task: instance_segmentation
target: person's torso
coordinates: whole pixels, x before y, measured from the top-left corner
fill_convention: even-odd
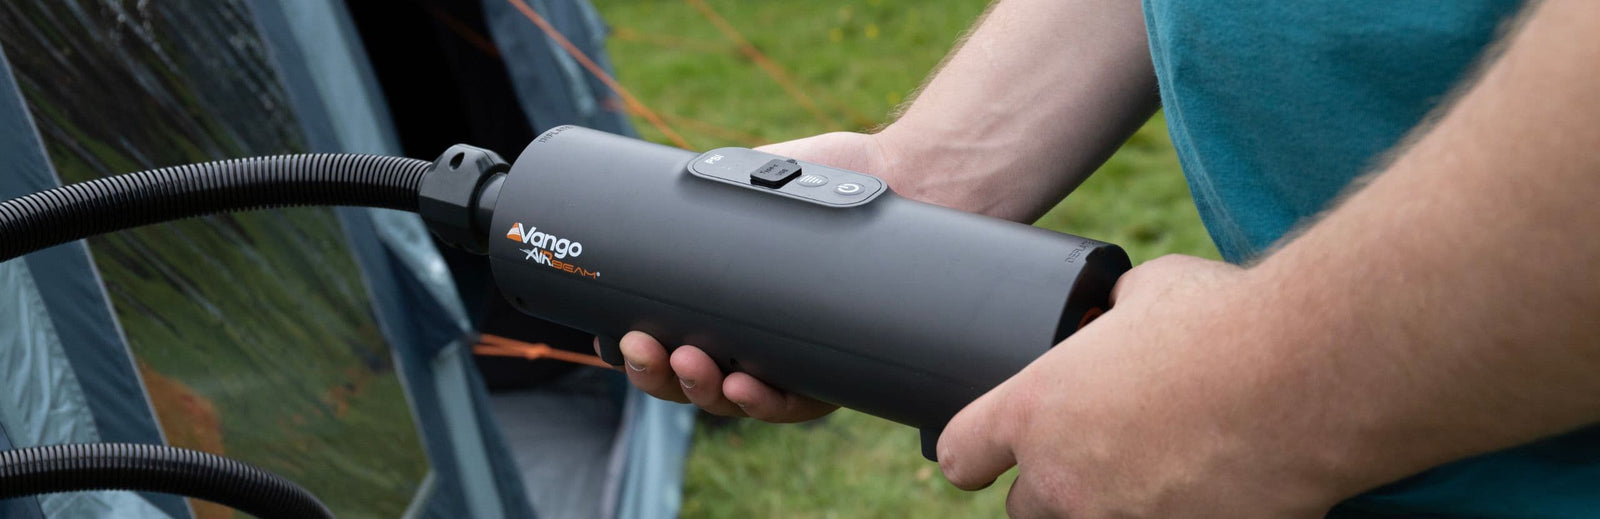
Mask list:
[[[1520,1],[1468,0],[1436,1],[1359,0],[1144,0],[1152,55],[1172,138],[1200,213],[1218,248],[1230,262],[1245,262],[1259,255],[1290,230],[1322,211],[1357,177],[1379,165],[1383,155],[1447,97],[1460,80],[1471,76],[1478,58],[1522,6]],[[1592,428],[1552,439],[1447,465],[1351,499],[1335,510],[1334,517],[1444,516],[1455,517],[1600,517],[1600,428]]]

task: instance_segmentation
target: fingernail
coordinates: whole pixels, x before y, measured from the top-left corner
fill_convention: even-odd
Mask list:
[[[635,363],[632,359],[628,359],[624,358],[625,364],[629,370],[636,372],[641,372],[645,371],[646,367]]]
[[[680,377],[679,380],[681,385],[686,389],[690,389],[695,386],[695,382],[692,380]]]

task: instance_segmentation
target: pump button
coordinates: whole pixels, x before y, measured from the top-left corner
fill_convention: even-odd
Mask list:
[[[800,177],[795,183],[801,186],[808,187],[818,187],[828,183],[828,178],[821,175],[811,174],[807,174]]]
[[[801,167],[796,163],[780,159],[775,159],[769,161],[750,173],[750,180],[752,184],[774,189],[781,188],[791,180],[800,175]]]
[[[864,191],[864,187],[860,184],[851,182],[849,183],[842,183],[835,187],[835,193],[847,196],[854,196],[862,194]]]

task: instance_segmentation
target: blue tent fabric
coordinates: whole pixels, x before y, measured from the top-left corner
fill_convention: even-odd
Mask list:
[[[0,343],[9,346],[0,349],[0,364],[7,367],[4,387],[0,389],[0,428],[9,431],[8,438],[15,436],[19,447],[58,443],[94,442],[97,435],[74,373],[62,354],[59,341],[25,261],[0,262],[0,290],[6,299],[0,301]],[[18,499],[32,502],[41,510],[59,511],[61,502],[49,495]]]
[[[280,61],[299,59],[305,74],[295,74],[291,81],[310,81],[321,98],[338,102],[320,102],[319,106],[343,151],[359,153],[394,154],[400,150],[400,144],[391,127],[390,116],[348,13],[342,6],[331,2],[313,2],[290,0],[252,0],[255,9],[268,15],[260,18],[275,48],[282,53]],[[285,44],[290,37],[296,45]]]
[[[345,208],[338,211],[353,252],[360,263],[382,327],[402,371],[434,473],[439,475],[423,510],[433,517],[454,517],[468,511],[473,518],[532,517],[519,486],[516,470],[509,465],[490,415],[477,410],[487,397],[459,343],[467,334],[465,313],[420,220],[414,215],[390,211]],[[383,112],[376,111],[370,72],[358,64],[365,63],[349,36],[350,24],[343,10],[327,4],[320,6],[274,0],[256,0],[251,4],[265,39],[270,46],[313,151],[398,154]]]
[[[25,261],[0,262],[0,327],[0,344],[9,345],[0,349],[0,365],[6,366],[6,376],[0,389],[0,430],[7,430],[5,443],[16,447],[97,442],[99,437],[76,376],[62,349],[59,337]],[[0,509],[34,509],[33,515],[92,517],[119,509],[128,517],[164,518],[171,517],[154,508],[137,494],[126,492],[84,492],[68,494],[53,494],[17,499]]]
[[[624,462],[618,493],[613,501],[618,504],[614,517],[636,519],[662,519],[676,517],[681,506],[684,469],[694,428],[695,407],[659,400],[632,388],[629,395],[629,408],[625,414],[627,436],[626,455],[620,458]]]
[[[563,124],[574,124],[624,135],[636,135],[625,113],[620,111],[620,102],[608,107],[606,100],[613,97],[606,86],[583,69],[576,61],[506,0],[481,0],[492,40],[504,55],[515,57],[505,61],[507,71],[513,82],[523,111],[530,117],[537,133]],[[611,68],[604,49],[605,27],[591,5],[585,0],[529,0],[529,5],[590,58],[607,70]]]
[[[37,498],[15,498],[13,499],[0,500],[0,517],[15,519],[44,519],[43,511]],[[11,449],[16,447],[10,441],[3,423],[0,423],[0,449]],[[0,291],[7,291],[10,287],[0,286]],[[0,317],[0,324],[5,323],[4,317]],[[6,268],[4,264],[0,264],[0,269]]]
[[[86,402],[100,428],[104,441],[160,444],[163,440],[137,372],[122,340],[97,272],[88,259],[86,247],[80,242],[66,244],[39,251],[23,257],[36,276],[45,305],[64,343],[73,345],[66,352],[85,383]],[[13,198],[59,185],[10,70],[9,64],[0,53],[0,142],[6,146],[6,160],[0,163],[0,198]]]
[[[484,423],[490,415],[477,411],[480,402],[487,399],[468,359],[459,358],[467,353],[456,345],[466,333],[453,319],[439,318],[453,312],[444,305],[454,301],[436,299],[426,285],[403,271],[403,263],[371,233],[351,232],[352,246],[363,263],[379,314],[390,317],[382,319],[385,333],[395,338],[395,353],[437,477],[434,491],[425,509],[428,517],[463,517],[469,509],[476,514],[493,513],[492,517],[531,517],[531,509],[520,492],[517,472],[506,463],[506,450],[492,425]],[[343,214],[347,227],[356,228],[373,225],[369,216],[359,209]],[[489,512],[479,506],[485,498],[502,502],[498,511]],[[468,456],[494,463],[473,467],[459,461]],[[468,488],[465,480],[490,481],[491,488]],[[478,421],[468,430],[452,422],[463,418]],[[478,435],[476,439],[460,437],[466,434]],[[485,456],[481,450],[498,454]],[[466,448],[481,452],[461,452]]]
[[[571,472],[586,470],[573,464],[588,463],[603,471],[612,463],[596,464],[595,459],[617,459],[622,468],[606,486],[593,491],[606,499],[598,509],[611,511],[605,517],[671,517],[676,515],[684,456],[692,428],[692,407],[653,400],[633,390],[623,418],[626,442],[597,438],[609,455],[595,454],[587,442],[569,436],[565,442],[534,434],[508,449],[490,423],[472,429],[483,436],[489,452],[512,453],[496,459],[522,459],[521,474],[502,463],[493,465],[501,486],[522,480],[523,489],[535,497],[533,509],[551,517],[587,517],[589,508],[564,506],[551,501],[573,498]],[[335,19],[339,13],[312,9],[289,1],[281,5],[302,48],[317,48],[317,53],[302,53],[317,89],[313,94],[295,86],[297,72],[284,73],[296,100],[319,98],[340,100],[320,112],[314,108],[300,110],[306,113],[326,113],[343,149],[394,154],[392,135],[379,120],[387,116],[379,110],[351,110],[347,107],[379,107],[369,73],[344,51],[337,34],[348,34],[348,22]],[[505,2],[491,2],[485,6],[491,25],[504,29],[503,21],[518,21],[511,36],[495,31],[497,43],[518,49],[503,52],[518,59],[507,60],[521,101],[539,129],[545,129],[537,120],[571,121],[631,134],[626,118],[614,111],[602,110],[595,89],[603,87],[517,13],[504,10]],[[390,264],[379,266],[364,239],[352,241],[377,292],[374,301],[410,301],[390,311],[418,313],[421,306],[440,305],[437,313],[465,323],[442,262],[432,250],[425,231],[415,216],[384,210],[340,210],[351,236],[365,235],[360,229],[376,228]],[[557,406],[540,412],[497,397],[478,416],[489,417],[491,408],[505,421],[500,430],[535,421],[547,424],[582,414],[588,402],[573,393],[557,393],[544,400]],[[556,5],[564,8],[551,15],[552,23],[569,28],[591,55],[603,58],[603,33],[593,9],[583,2],[537,2],[537,10]],[[373,279],[379,271],[409,273],[401,286],[426,293],[399,299]],[[554,57],[563,74],[537,73],[522,56]],[[425,380],[439,381],[438,373],[408,374],[414,397]],[[458,472],[442,479],[446,488],[466,474]],[[533,78],[565,78],[531,85],[522,81]],[[408,356],[403,340],[396,340],[397,355]],[[522,492],[501,488],[502,499]],[[435,366],[457,366],[435,356]],[[453,346],[437,355],[461,354]],[[593,427],[597,430],[617,428],[616,423]],[[475,397],[471,403],[480,408],[488,404]],[[548,456],[584,452],[591,456]],[[273,16],[261,16],[263,25],[271,23]],[[269,26],[266,31],[270,41],[276,32]],[[392,337],[408,335],[404,332],[390,332]],[[528,394],[508,398],[538,398]],[[457,456],[471,455],[457,448]]]
[[[37,289],[29,291],[17,287],[27,283],[0,283],[0,297],[33,295],[34,301],[25,307],[46,316],[44,324],[54,323],[52,333],[59,332],[65,357],[79,376],[72,380],[25,383],[35,393],[27,403],[50,406],[50,413],[25,415],[19,422],[30,430],[75,432],[60,425],[73,415],[71,406],[55,405],[45,389],[61,393],[82,383],[84,397],[80,406],[94,409],[97,427],[86,434],[60,435],[25,442],[13,433],[7,443],[25,445],[71,441],[134,441],[162,444],[162,436],[122,332],[83,242],[43,250],[5,265],[30,268],[35,275],[19,278],[37,282]],[[51,187],[57,183],[28,110],[12,77],[11,63],[4,63],[0,73],[5,75],[0,90],[0,147],[10,159],[0,166],[0,197],[9,198]],[[34,499],[50,517],[190,517],[188,503],[177,496],[154,495],[150,498],[171,513],[151,512],[151,505],[128,500],[128,493],[88,492],[47,495]],[[0,352],[46,351],[44,340],[24,341],[0,336]],[[8,331],[25,330],[17,318],[0,320],[0,329]],[[40,362],[21,362],[6,358],[7,371],[21,370]],[[332,133],[307,124],[306,133],[324,138]],[[34,21],[15,16],[5,21],[12,24]],[[10,377],[7,381],[24,386],[23,377]],[[448,510],[435,516],[451,517],[457,515]],[[234,11],[225,14],[245,14],[239,19],[252,20],[247,14]],[[242,38],[230,41],[247,44],[250,40]],[[35,354],[34,361],[49,358]]]
[[[10,310],[0,316],[0,344],[8,374],[2,398],[13,404],[0,423],[9,430],[7,444],[19,447],[64,443],[100,441],[163,444],[164,440],[95,270],[81,241],[57,246],[0,264],[6,275],[0,282],[0,298],[12,299],[0,305]],[[8,159],[0,163],[0,198],[11,198],[59,185],[5,57],[0,50],[0,149]],[[38,497],[38,513],[89,515],[96,509],[126,509],[129,517],[190,517],[188,503],[171,495],[98,492]]]

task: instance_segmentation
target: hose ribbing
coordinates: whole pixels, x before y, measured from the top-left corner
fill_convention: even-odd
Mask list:
[[[97,490],[121,490],[158,492],[197,498],[231,507],[263,519],[278,518],[333,518],[332,513],[313,495],[284,478],[245,463],[197,451],[165,446],[141,444],[101,443],[42,446],[0,452],[0,500],[49,493]]]
[[[225,212],[309,205],[363,206],[417,211],[420,179],[431,166],[429,161],[385,156],[346,154],[305,154],[249,158],[187,165],[130,173],[64,186],[0,202],[0,262],[40,249],[90,236],[160,222]]]

